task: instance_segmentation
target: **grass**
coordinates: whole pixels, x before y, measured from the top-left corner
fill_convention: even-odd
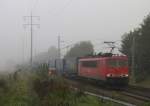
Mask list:
[[[108,101],[100,99],[99,98],[87,95],[86,97],[82,98],[78,104],[76,105],[79,106],[120,106],[122,105],[118,104]]]
[[[6,75],[5,82],[7,86],[7,91],[5,91],[5,93],[3,93],[0,98],[1,98],[0,101],[0,106],[34,106],[32,105],[36,104],[36,97],[33,93],[33,91],[30,85],[31,85],[30,83],[30,79],[28,75],[27,77],[25,73],[25,77],[22,73],[18,73],[17,78],[18,79],[15,79],[13,74],[12,73],[11,77],[7,77]],[[2,89],[0,90],[5,90],[3,85],[2,87],[1,85],[0,89],[1,88]],[[1,94],[2,92],[4,91],[1,91]]]
[[[137,85],[142,86],[148,88],[150,88],[150,77],[138,83],[137,84]]]
[[[148,77],[144,79],[135,83],[131,83],[133,82],[131,80],[129,84],[143,87],[148,88],[150,88],[150,77]]]
[[[17,71],[14,73],[0,76],[0,106],[120,106],[120,105],[107,101],[99,99],[99,98],[87,95],[86,95],[81,91],[74,91],[71,89],[70,88],[68,82],[64,79],[60,77],[56,76],[48,76],[48,70],[46,65],[42,65],[44,66],[40,66],[38,69],[28,70],[21,70]],[[144,106],[148,106],[147,104]]]

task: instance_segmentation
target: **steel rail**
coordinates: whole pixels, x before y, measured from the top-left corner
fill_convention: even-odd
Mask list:
[[[81,86],[81,89],[83,86],[83,88],[85,87],[86,89],[83,89],[83,92],[88,92],[92,93],[91,92],[96,95],[100,95],[100,98],[102,95],[105,99],[105,97],[108,98],[112,98],[109,100],[113,99],[119,101],[121,101],[122,105],[124,104],[128,104],[124,106],[131,106],[142,105],[145,101],[145,103],[148,102],[149,102],[150,98],[146,97],[142,95],[139,95],[135,93],[129,92],[123,89],[124,90],[119,91],[108,89],[106,88],[105,90],[105,87],[101,87],[94,84],[90,84],[83,81],[79,81],[75,80],[74,81],[72,80],[73,82],[75,81],[77,83],[73,86],[78,88],[78,85],[77,87],[78,83],[80,87]],[[116,96],[111,95],[111,93],[115,92],[113,91],[117,92],[115,93],[121,97],[122,98],[119,98]],[[80,88],[79,86],[79,90]],[[87,84],[89,85],[86,85]]]
[[[100,98],[105,100],[113,102],[119,104],[126,106],[136,106],[136,105],[126,102],[115,99],[109,97],[96,94],[89,92],[83,92],[86,94]]]

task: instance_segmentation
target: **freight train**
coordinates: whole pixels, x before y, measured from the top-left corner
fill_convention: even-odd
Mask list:
[[[76,58],[67,58],[63,59],[51,60],[49,62],[49,68],[52,69],[56,69],[57,73],[69,76],[70,77],[82,77],[88,79],[93,79],[98,81],[102,81],[107,83],[110,84],[115,84],[128,85],[129,79],[129,75],[128,60],[127,56],[121,55],[114,55],[110,53],[108,54],[99,55],[93,56],[87,56]]]

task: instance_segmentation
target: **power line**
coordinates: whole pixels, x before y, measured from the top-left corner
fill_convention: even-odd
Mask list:
[[[52,9],[50,12],[51,14],[55,16],[57,16],[63,13],[67,7],[71,4],[73,0],[68,0],[64,5],[63,7],[58,9],[58,13],[57,11],[55,12],[54,13]],[[54,12],[56,10],[55,8]]]
[[[113,51],[116,47],[120,53],[119,48],[119,46],[116,46],[116,42],[119,42],[121,40],[117,40],[115,41],[107,41],[103,42],[105,41],[102,42],[102,41],[98,43],[93,43],[95,44],[92,43],[94,47],[94,48],[100,46],[105,45],[103,44],[108,44],[108,47],[104,47],[102,48],[101,46],[101,49],[102,51],[107,48],[110,48],[108,49],[112,48],[111,49],[110,52],[114,52]],[[77,41],[77,42],[69,44],[59,49],[63,50],[66,49],[68,50],[66,51],[70,50],[68,49],[79,43],[83,41]],[[91,42],[96,41],[101,39],[95,39],[93,40],[92,41],[90,40],[85,40],[87,41],[91,41]],[[108,51],[108,50],[107,49],[107,51]]]
[[[35,1],[32,8],[31,7],[32,12],[36,7],[39,1],[40,0],[35,0]]]
[[[65,7],[61,8],[61,11],[59,13],[65,12],[63,11],[71,4],[73,0],[69,0],[64,6]]]
[[[33,27],[36,26],[40,26],[40,24],[37,24],[33,23],[33,21],[35,18],[39,18],[39,16],[33,16],[32,13],[32,11],[30,16],[24,16],[24,18],[30,20],[30,23],[26,24],[24,24],[25,28],[26,26],[30,26],[30,30],[31,40],[31,49],[30,53],[31,51],[30,56],[30,63],[32,67],[33,59]]]

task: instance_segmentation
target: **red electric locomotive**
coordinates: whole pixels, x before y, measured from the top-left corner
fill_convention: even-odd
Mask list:
[[[101,80],[106,82],[110,84],[116,84],[127,85],[128,83],[129,78],[128,65],[128,60],[127,56],[114,55],[110,55],[108,56],[93,56],[83,57],[78,59],[78,76],[83,77],[84,77],[97,80]]]

